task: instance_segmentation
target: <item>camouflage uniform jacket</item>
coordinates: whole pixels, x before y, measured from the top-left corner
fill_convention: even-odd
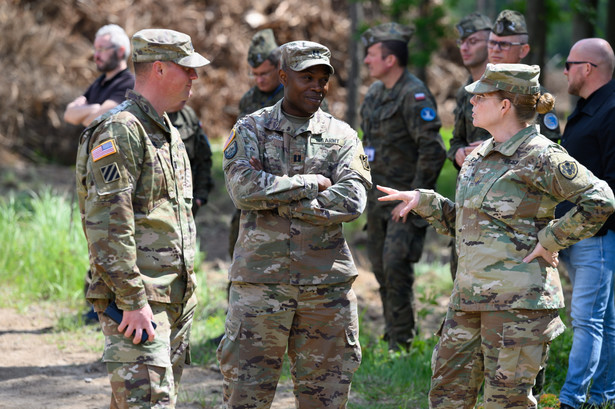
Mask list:
[[[387,90],[381,81],[377,81],[370,86],[360,110],[361,116],[361,127],[364,133],[363,143],[369,159],[374,185],[379,184],[402,190],[409,190],[417,188],[433,188],[445,159],[445,148],[439,132],[441,123],[436,113],[436,103],[428,88],[417,78],[406,70],[391,90]],[[377,202],[371,198],[376,196],[375,188],[370,194],[370,205],[391,206],[385,202]]]
[[[193,292],[196,284],[193,268],[195,249],[195,226],[191,211],[192,186],[188,156],[178,133],[166,115],[160,117],[149,103],[137,92],[130,90],[126,93],[127,100],[96,120],[81,135],[76,165],[77,187],[82,224],[88,244],[93,279],[87,294],[89,301],[115,298],[120,309],[134,310],[145,306],[148,300],[165,303],[180,303],[188,299]]]
[[[259,90],[257,86],[254,86],[243,95],[239,103],[239,118],[252,113],[260,109],[273,105],[283,98],[284,94],[284,88],[282,84],[280,84],[275,90],[270,93],[266,93]]]
[[[491,137],[485,129],[474,127],[473,123],[472,112],[473,105],[470,102],[472,95],[465,90],[465,86],[474,82],[470,76],[467,83],[459,88],[456,94],[456,107],[454,111],[455,121],[452,137],[450,141],[450,147],[447,153],[448,159],[452,161],[455,167],[459,169],[455,160],[455,154],[458,149],[468,146],[473,142],[478,141],[483,141]],[[561,137],[558,117],[554,109],[548,113],[539,115],[536,122],[540,125],[540,133],[552,141],[557,143]],[[542,93],[549,92],[541,86],[540,91]]]
[[[184,144],[191,164],[193,188],[193,197],[207,202],[209,193],[213,187],[214,183],[211,173],[212,163],[212,154],[210,145],[207,137],[202,128],[201,122],[192,108],[186,105],[182,110],[168,114],[169,118],[174,126],[178,131]]]
[[[227,188],[235,206],[241,210],[240,230],[233,261],[229,270],[229,280],[256,283],[282,283],[294,285],[307,285],[345,282],[358,274],[342,231],[342,223],[353,220],[360,216],[366,205],[366,189],[371,187],[369,167],[360,142],[355,131],[346,124],[319,109],[310,120],[296,130],[281,110],[282,100],[272,107],[268,107],[240,119],[236,124],[225,146],[223,164]],[[322,192],[318,192],[317,173],[331,179],[332,186]],[[253,170],[248,161],[253,156],[259,159],[263,167],[262,171]]]
[[[559,146],[538,133],[536,126],[529,126],[504,143],[494,143],[493,139],[487,140],[466,158],[459,175],[456,196],[456,204],[432,191],[421,191],[420,201],[415,211],[430,222],[439,233],[455,236],[459,260],[457,275],[451,297],[451,308],[465,311],[521,309],[555,309],[565,306],[558,271],[539,257],[528,264],[522,261],[539,243],[550,252],[560,250],[594,234],[614,209],[613,193],[605,182],[597,178]],[[569,212],[559,219],[553,219],[555,205],[564,200],[569,200],[577,205],[577,209]]]

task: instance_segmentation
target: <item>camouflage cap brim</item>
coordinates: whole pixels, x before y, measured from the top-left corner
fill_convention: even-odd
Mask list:
[[[193,54],[174,61],[179,65],[186,67],[194,68],[198,68],[210,64],[210,62],[208,59],[197,53]]]
[[[483,75],[479,80],[465,87],[466,91],[472,94],[480,94],[492,92],[500,90],[518,94],[523,94],[528,95],[540,92],[540,87],[538,79],[540,74],[540,68],[536,65],[514,64],[493,64],[489,63],[487,66]]]

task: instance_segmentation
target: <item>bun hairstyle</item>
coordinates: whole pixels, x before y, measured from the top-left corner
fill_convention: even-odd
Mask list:
[[[536,104],[536,111],[540,114],[544,114],[551,111],[555,105],[555,98],[552,94],[548,93],[543,93],[539,98]]]
[[[553,95],[549,93],[539,94],[541,93],[531,94],[521,94],[504,91],[496,91],[502,99],[508,99],[515,109],[516,115],[520,122],[525,123],[531,123],[535,121],[537,114],[544,114],[551,111],[555,105],[555,99]]]

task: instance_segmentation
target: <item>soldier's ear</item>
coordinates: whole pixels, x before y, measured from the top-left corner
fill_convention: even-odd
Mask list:
[[[284,70],[280,69],[279,71],[279,75],[280,81],[285,88],[287,85],[287,81],[288,79],[287,74]]]

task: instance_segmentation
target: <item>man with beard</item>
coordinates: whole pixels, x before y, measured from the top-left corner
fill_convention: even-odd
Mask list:
[[[93,82],[85,93],[68,104],[64,114],[64,121],[76,125],[88,126],[95,118],[113,108],[124,100],[126,90],[134,87],[134,77],[127,67],[127,59],[130,52],[130,40],[123,29],[115,24],[109,24],[100,28],[96,34],[94,44],[94,60],[98,70],[104,73]]]

